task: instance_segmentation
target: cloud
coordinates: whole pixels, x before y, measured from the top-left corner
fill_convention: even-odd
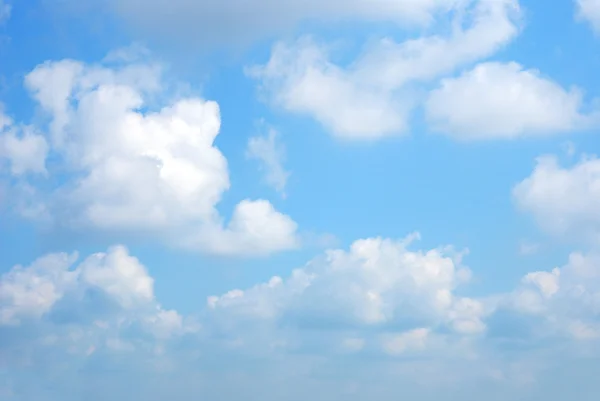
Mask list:
[[[122,246],[111,247],[106,253],[98,253],[90,256],[76,266],[77,254],[50,254],[40,258],[27,267],[16,266],[0,277],[0,326],[16,326],[34,323],[48,317],[57,324],[63,322],[86,326],[91,324],[104,328],[116,324],[141,322],[150,333],[162,337],[174,334],[183,329],[183,320],[175,311],[165,310],[155,301],[154,290],[154,280],[149,276],[145,267]]]
[[[24,317],[39,318],[50,310],[56,301],[62,297],[66,286],[74,279],[74,274],[67,270],[74,261],[74,255],[58,254],[44,257],[39,259],[27,268],[16,266],[8,273],[4,274],[0,285],[2,289],[1,294],[2,301],[1,306],[0,323],[5,324],[19,324]]]
[[[488,62],[477,65],[474,69],[463,73],[460,77],[442,80],[441,86],[432,92],[424,105],[430,125],[436,130],[460,139],[471,140],[514,138],[524,136],[547,135],[586,127],[591,121],[591,117],[582,114],[582,95],[578,89],[565,90],[557,84],[542,77],[538,71],[525,69],[517,63]]]
[[[48,118],[48,124],[37,128],[34,132],[44,132],[47,139],[26,129],[21,138],[10,132],[0,138],[0,155],[10,161],[13,174],[29,172],[44,172],[44,160],[49,147],[54,159],[51,176],[59,169],[64,179],[50,191],[42,191],[33,186],[27,193],[31,206],[24,214],[37,216],[64,227],[150,234],[173,245],[185,243],[207,252],[233,254],[265,254],[297,247],[296,225],[290,218],[276,211],[265,200],[246,200],[238,205],[228,229],[224,227],[215,207],[230,184],[226,158],[214,145],[221,123],[218,103],[193,97],[180,98],[171,94],[160,65],[146,61],[133,61],[118,59],[111,64],[89,65],[71,59],[41,64],[25,77],[26,87]],[[277,238],[263,231],[268,227],[277,229]]]
[[[185,239],[183,245],[187,247],[205,249],[213,253],[225,255],[232,254],[259,255],[267,255],[275,250],[296,248],[301,244],[295,234],[297,230],[297,224],[288,216],[276,211],[268,201],[262,200],[257,201],[243,200],[236,206],[231,219],[226,229],[222,229],[220,225]]]
[[[530,273],[524,276],[521,283],[515,291],[506,297],[499,310],[509,309],[530,317],[529,321],[535,334],[539,338],[550,338],[555,337],[570,338],[577,341],[584,341],[600,338],[600,326],[597,321],[596,317],[600,307],[600,258],[596,251],[586,254],[575,252],[570,255],[568,262],[565,266],[547,271],[539,271]],[[538,317],[542,320],[533,320]]]
[[[600,210],[598,206],[600,202],[600,161],[595,157],[585,157],[571,167],[562,167],[555,156],[544,156],[537,159],[537,164],[531,175],[516,185],[513,189],[513,197],[519,209],[532,215],[539,226],[547,232],[554,235],[579,239],[591,239],[597,241],[600,237]]]
[[[0,335],[10,335],[11,341],[35,341],[27,346],[40,347],[42,342],[51,342],[53,347],[72,349],[77,357],[86,358],[92,354],[140,352],[160,345],[175,353],[174,346],[186,336],[193,348],[213,350],[223,354],[237,353],[257,356],[298,351],[330,354],[339,351],[346,353],[374,352],[380,355],[400,355],[405,352],[426,352],[429,347],[454,349],[460,343],[448,337],[465,338],[484,333],[486,312],[483,303],[458,295],[459,287],[468,281],[471,272],[460,263],[462,255],[447,247],[425,251],[411,251],[406,248],[417,237],[413,235],[401,241],[377,238],[356,241],[349,250],[331,250],[295,271],[285,280],[277,277],[246,290],[232,290],[221,296],[209,297],[205,310],[198,304],[200,321],[163,308],[155,297],[154,280],[143,265],[122,246],[111,247],[107,252],[93,254],[78,263],[78,254],[55,253],[41,257],[28,266],[15,266],[0,277]],[[315,338],[311,334],[316,327],[320,334]]]
[[[303,268],[295,270],[289,278],[273,277],[267,282],[246,290],[234,290],[222,295],[209,298],[208,305],[220,319],[228,316],[234,321],[254,320],[258,321],[281,320],[289,324],[337,326],[349,328],[364,327],[390,327],[417,324],[426,324],[433,328],[439,325],[444,325],[456,332],[464,334],[476,334],[486,330],[482,320],[485,313],[484,306],[474,300],[456,295],[457,288],[468,280],[470,272],[460,264],[461,255],[449,249],[435,249],[427,251],[408,251],[407,246],[416,237],[412,236],[402,241],[375,238],[360,240],[353,243],[349,251],[339,250],[329,250],[324,258],[318,258],[310,262]]]
[[[77,263],[78,255],[61,253],[44,255],[27,266],[16,266],[0,276],[0,369],[10,368],[11,373],[0,380],[0,390],[11,394],[17,399],[42,396],[48,399],[67,399],[72,396],[74,389],[66,377],[78,377],[82,386],[78,390],[90,393],[90,399],[103,399],[95,397],[90,375],[101,381],[117,377],[135,379],[136,373],[147,369],[148,374],[155,374],[164,369],[173,354],[165,355],[170,345],[198,332],[199,328],[192,318],[181,316],[177,311],[163,308],[157,300],[154,291],[154,280],[143,265],[122,246],[113,246],[106,252],[93,254]],[[38,379],[27,385],[21,379],[23,373],[37,375]],[[51,377],[55,385],[53,391],[40,384]],[[104,390],[109,393],[119,391],[116,387],[110,386]]]
[[[522,255],[533,255],[538,253],[542,247],[541,244],[524,240],[520,242],[519,247],[519,254]]]
[[[246,154],[249,159],[256,160],[260,163],[260,169],[264,171],[266,182],[285,197],[285,189],[290,173],[286,171],[283,165],[285,158],[285,147],[279,140],[279,133],[270,127],[267,134],[263,136],[256,136],[249,139],[247,146]]]
[[[35,131],[32,127],[17,127],[13,126],[12,120],[6,116],[0,114],[0,161],[4,159],[8,161],[11,174],[16,176],[20,176],[29,173],[46,174],[45,162],[49,149],[46,139]]]
[[[142,1],[138,0],[111,0],[103,3],[96,0],[87,2],[108,10],[129,26],[140,29],[144,35],[157,38],[166,37],[175,43],[183,43],[187,46],[193,46],[199,43],[215,45],[249,44],[258,39],[291,31],[302,22],[308,21],[324,23],[341,21],[374,22],[378,21],[399,23],[414,26],[428,26],[437,13],[451,9],[463,0],[426,0],[422,1],[406,0],[397,1],[379,0],[357,0],[347,1],[337,0],[324,2],[315,0],[295,0],[283,2],[268,0],[261,0],[250,2],[238,0],[219,1],[215,0],[202,1],[178,0],[171,1],[163,0]],[[73,2],[71,5],[82,6]]]
[[[302,268],[294,270],[288,278],[274,277],[268,281],[245,290],[235,289],[221,295],[209,297],[207,304],[211,313],[210,326],[219,336],[234,333],[239,344],[258,344],[257,337],[263,340],[261,348],[265,353],[276,343],[293,352],[310,342],[310,332],[317,331],[326,345],[317,352],[324,355],[339,347],[344,353],[387,354],[394,357],[410,355],[433,356],[481,355],[498,347],[544,341],[549,350],[558,342],[571,341],[575,344],[600,339],[600,328],[596,316],[600,310],[600,258],[596,249],[587,253],[573,252],[563,267],[527,273],[513,289],[499,294],[486,293],[474,298],[461,295],[472,274],[462,263],[462,255],[447,247],[413,252],[408,247],[414,236],[401,241],[378,238],[359,240],[353,243],[349,250],[328,250],[324,257],[315,258]]]
[[[459,2],[451,33],[447,36],[437,35],[427,36],[398,43],[389,38],[385,38],[368,45],[360,56],[346,67],[332,62],[327,47],[318,44],[313,40],[304,38],[292,44],[279,43],[274,46],[269,60],[265,65],[249,67],[248,74],[258,80],[261,89],[271,103],[289,112],[313,117],[335,135],[344,138],[374,139],[407,131],[410,111],[415,105],[415,85],[427,83],[460,67],[489,56],[511,41],[518,34],[519,3],[512,0],[481,0],[473,2]],[[465,12],[472,14],[469,19],[464,18]]]
[[[529,399],[536,399],[555,365],[563,373],[566,361],[589,361],[600,332],[597,322],[600,265],[597,253],[573,253],[564,267],[527,274],[514,291],[502,294],[496,300],[469,298],[459,295],[470,274],[462,264],[461,255],[447,247],[420,251],[407,250],[414,236],[400,241],[378,238],[358,240],[347,250],[331,250],[295,271],[285,280],[277,277],[246,290],[235,290],[208,300],[208,305],[194,318],[163,308],[155,297],[154,280],[143,265],[121,245],[78,261],[78,254],[47,254],[27,266],[16,266],[0,276],[0,367],[10,367],[0,382],[1,394],[10,394],[18,400],[46,394],[46,399],[69,399],[74,393],[95,401],[134,394],[154,401],[177,393],[177,399],[188,400],[200,394],[228,394],[225,399],[234,399],[231,387],[242,388],[257,400],[267,395],[259,390],[270,384],[270,397],[300,380],[307,386],[324,381],[322,391],[347,387],[343,380],[355,380],[361,387],[350,386],[349,399],[364,399],[365,395],[392,394],[399,380],[407,382],[401,389],[422,398],[472,384],[474,376],[487,391],[492,386],[512,394],[523,394],[523,385],[534,391]],[[529,336],[518,334],[513,339],[520,344],[519,352],[506,351],[507,341],[494,332],[493,320],[503,311],[522,317],[530,329]],[[305,395],[324,394],[312,386]],[[378,377],[376,389],[364,387]],[[307,397],[290,396],[285,399],[301,400]],[[534,341],[536,345],[526,349],[527,341]],[[584,351],[585,359],[576,356]]]
[[[579,17],[589,22],[596,31],[600,30],[600,1],[596,0],[575,0],[577,8],[577,12]]]

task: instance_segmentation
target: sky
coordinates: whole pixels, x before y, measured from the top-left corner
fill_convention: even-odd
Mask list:
[[[253,0],[0,0],[0,400],[15,401],[144,400],[343,401],[531,401],[596,400],[600,387],[600,223],[600,0]]]

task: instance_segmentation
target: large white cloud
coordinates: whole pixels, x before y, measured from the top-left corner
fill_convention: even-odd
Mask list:
[[[525,69],[516,63],[504,63],[490,62],[479,64],[473,69],[464,73],[460,77],[442,80],[440,88],[433,91],[425,105],[426,111],[431,124],[434,129],[461,139],[471,140],[495,138],[512,138],[528,135],[544,135],[586,127],[589,123],[591,117],[582,115],[582,96],[579,90],[574,89],[567,91],[555,83],[541,76],[538,71]]]
[[[425,325],[428,329],[443,325],[458,333],[467,334],[480,333],[486,329],[482,319],[486,312],[484,305],[475,300],[457,295],[456,289],[469,280],[470,271],[461,265],[461,255],[449,248],[434,249],[427,251],[411,251],[406,248],[414,236],[402,241],[377,238],[355,241],[349,251],[339,250],[328,251],[325,257],[313,260],[303,268],[295,270],[289,278],[274,277],[268,282],[246,290],[233,290],[221,296],[209,297],[208,305],[219,319],[270,321],[296,321],[300,324],[323,324],[351,328],[371,326],[385,328],[406,326],[413,330]]]
[[[561,166],[555,156],[544,156],[538,158],[536,167],[531,175],[516,185],[513,189],[513,196],[518,207],[523,211],[530,213],[541,227],[553,235],[568,236],[572,239],[600,241],[600,174],[600,161],[595,157],[586,157],[574,165],[567,167]]]
[[[453,28],[448,35],[427,36],[398,43],[388,37],[368,45],[360,56],[348,66],[337,65],[332,61],[326,47],[305,38],[293,44],[278,43],[273,48],[270,60],[266,64],[249,69],[249,74],[259,80],[261,88],[271,102],[288,111],[313,117],[336,135],[347,138],[375,138],[408,130],[409,111],[414,107],[416,93],[410,89],[414,84],[425,83],[452,72],[458,68],[491,55],[514,38],[518,32],[519,2],[514,0],[481,0],[473,2],[459,2]]]
[[[267,253],[297,247],[296,224],[288,217],[276,211],[269,202],[262,200],[246,200],[238,205],[227,229],[215,208],[230,185],[226,158],[213,144],[221,125],[219,106],[214,102],[192,97],[182,98],[170,95],[158,65],[146,62],[120,62],[110,65],[89,65],[71,60],[42,63],[26,76],[25,82],[32,95],[50,118],[47,129],[54,167],[50,174],[61,174],[60,185],[50,193],[37,193],[35,209],[56,224],[116,231],[120,230],[151,233],[177,244],[183,243],[208,252],[235,254]],[[0,137],[0,155],[10,160],[12,173],[45,172],[44,161],[48,146],[43,135],[26,131],[20,137],[10,131]]]

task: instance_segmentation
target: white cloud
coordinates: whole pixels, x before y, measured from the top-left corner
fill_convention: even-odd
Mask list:
[[[538,327],[538,331],[544,336],[550,336],[554,335],[570,337],[579,340],[587,340],[600,337],[600,326],[595,318],[600,311],[600,256],[593,252],[587,255],[580,253],[572,253],[567,264],[560,268],[555,268],[550,271],[540,271],[527,274],[522,280],[521,284],[507,299],[507,306],[523,314],[542,317],[546,327]]]
[[[58,300],[63,296],[66,289],[76,278],[76,273],[68,271],[69,267],[74,263],[77,255],[58,254],[42,257],[28,267],[16,266],[9,272],[2,275],[0,283],[0,324],[17,324],[25,317],[38,318],[47,313]]]
[[[411,93],[411,85],[427,82],[453,71],[459,67],[486,57],[492,54],[516,36],[518,29],[516,23],[519,13],[518,1],[513,0],[481,0],[473,2],[460,2],[451,34],[445,37],[437,35],[413,39],[398,43],[386,38],[367,46],[362,55],[348,66],[344,67],[333,63],[325,47],[305,38],[292,45],[280,43],[274,46],[270,59],[265,65],[251,67],[247,72],[259,81],[261,87],[270,101],[288,111],[313,117],[336,135],[345,138],[376,138],[406,131],[408,127],[408,116],[415,102],[415,95]],[[466,12],[472,14],[466,23],[464,17]]]
[[[0,159],[6,159],[10,165],[10,170],[13,175],[17,176],[29,173],[46,174],[45,162],[49,149],[46,139],[42,135],[38,134],[30,127],[16,127],[12,126],[12,122],[8,117],[0,116]]]
[[[41,209],[56,222],[80,229],[90,228],[113,231],[143,232],[154,235],[173,244],[192,244],[203,251],[224,254],[266,254],[297,246],[296,224],[288,217],[279,213],[265,200],[245,201],[238,205],[228,228],[224,228],[215,207],[230,184],[226,159],[214,145],[221,123],[218,103],[193,97],[177,98],[158,108],[156,103],[164,103],[169,94],[158,64],[121,61],[110,67],[103,65],[87,65],[72,59],[41,64],[26,76],[26,86],[50,118],[48,126],[49,141],[67,181],[39,199]],[[8,142],[13,171],[41,170],[44,139],[36,135],[35,140],[26,138],[18,142]],[[275,229],[276,236],[271,234],[270,229]]]
[[[469,278],[469,271],[460,264],[461,255],[447,248],[413,252],[405,248],[414,237],[401,241],[377,238],[355,241],[349,251],[329,250],[324,258],[318,258],[307,264],[305,268],[295,270],[287,280],[275,276],[268,282],[246,290],[233,290],[223,295],[209,298],[208,303],[218,318],[230,317],[235,320],[255,320],[292,319],[334,322],[343,326],[373,326],[420,322],[431,326],[447,325],[454,331],[465,334],[479,333],[486,329],[481,319],[485,314],[484,308],[478,301],[456,295],[455,290]]]
[[[260,167],[264,172],[266,182],[285,197],[285,189],[290,173],[286,171],[283,165],[285,158],[285,147],[279,140],[279,133],[270,127],[267,134],[263,136],[256,136],[249,139],[247,146],[247,157],[251,159],[256,160],[260,163]]]
[[[114,247],[106,254],[96,254],[88,258],[80,267],[82,281],[89,285],[103,289],[109,296],[113,298],[124,308],[130,308],[136,305],[151,302],[154,297],[153,289],[154,283],[153,279],[147,274],[145,267],[141,265],[137,259],[129,255],[127,250],[123,247]]]
[[[588,21],[596,31],[600,30],[600,0],[574,0],[576,1],[578,16]]]
[[[517,63],[506,63],[491,62],[479,64],[473,69],[464,73],[460,77],[442,80],[441,87],[433,91],[425,105],[428,118],[434,129],[460,139],[473,140],[500,138],[514,138],[527,135],[546,135],[585,127],[590,118],[581,114],[582,104],[582,96],[579,90],[573,89],[568,92],[557,84],[542,77],[538,71],[525,69]]]
[[[290,249],[296,248],[300,245],[299,240],[295,234],[297,230],[297,224],[289,217],[275,210],[272,204],[265,200],[254,201],[243,200],[236,207],[226,229],[219,226],[210,227],[196,235],[192,235],[184,240],[183,245],[188,247],[204,249],[213,253],[225,255],[232,254],[259,255],[267,255],[275,250]]]
[[[36,321],[53,312],[60,312],[83,320],[73,322],[85,326],[94,321],[101,327],[128,322],[142,321],[148,332],[162,338],[181,332],[184,328],[181,317],[174,311],[162,309],[155,299],[154,290],[154,280],[149,276],[145,267],[122,246],[116,246],[103,253],[98,253],[90,256],[74,267],[77,254],[51,254],[40,258],[27,267],[16,266],[0,277],[0,324],[13,326]],[[117,310],[112,309],[108,316],[104,310],[112,304],[107,304],[100,298],[89,298],[89,291],[99,291],[107,301],[119,306]],[[77,308],[84,308],[81,315],[76,314]],[[102,323],[107,317],[110,321]]]
[[[378,137],[406,129],[406,121],[407,107],[398,99],[394,98],[390,92],[372,87],[367,83],[361,83],[354,80],[350,73],[329,61],[325,50],[309,39],[305,38],[290,46],[280,43],[274,46],[270,59],[266,65],[249,69],[249,74],[260,81],[261,89],[265,90],[270,102],[291,112],[314,117],[335,135],[348,138]]]
[[[428,26],[437,13],[446,11],[465,0],[353,0],[349,1],[337,0],[322,1],[314,0],[289,0],[285,2],[269,0],[259,0],[251,2],[239,0],[215,0],[201,1],[179,0],[153,0],[141,2],[140,0],[109,0],[95,3],[108,8],[131,25],[142,30],[144,34],[172,38],[173,42],[193,46],[199,43],[216,45],[231,44],[247,44],[257,39],[291,31],[302,21],[324,22],[353,21],[373,22],[378,21],[400,23],[404,25]]]
[[[600,160],[594,157],[587,157],[570,167],[561,167],[555,156],[544,156],[537,159],[537,164],[532,174],[513,188],[513,196],[517,205],[520,209],[533,215],[540,227],[553,235],[582,239],[586,238],[596,240],[600,239],[600,210],[598,206],[600,202]]]

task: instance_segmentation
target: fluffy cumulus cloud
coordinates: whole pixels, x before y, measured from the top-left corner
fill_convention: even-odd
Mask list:
[[[450,73],[463,66],[489,56],[512,40],[517,35],[520,11],[518,0],[480,0],[455,3],[456,19],[452,22],[453,28],[448,35],[435,35],[412,39],[399,43],[390,38],[385,38],[367,45],[360,56],[348,65],[339,65],[333,61],[327,47],[305,38],[293,43],[279,43],[274,46],[270,59],[265,65],[249,68],[249,74],[258,80],[262,89],[270,101],[288,111],[313,117],[336,135],[347,138],[376,138],[408,130],[409,113],[414,106],[415,84],[423,84]]]
[[[460,287],[469,281],[470,272],[461,262],[462,254],[447,247],[425,251],[412,251],[407,248],[415,236],[400,241],[377,238],[356,241],[348,250],[331,250],[295,271],[287,278],[273,277],[267,282],[245,290],[232,290],[220,296],[209,297],[204,313],[199,303],[198,310],[204,318],[199,323],[160,306],[154,295],[154,281],[143,265],[122,246],[114,246],[104,253],[93,254],[77,264],[77,254],[51,254],[40,258],[28,266],[15,266],[0,277],[0,325],[5,332],[19,328],[38,328],[40,338],[67,330],[80,330],[87,333],[84,339],[77,337],[77,345],[83,354],[105,347],[132,349],[140,340],[161,342],[194,332],[197,346],[208,346],[210,341],[224,347],[244,347],[249,352],[272,352],[274,348],[286,350],[296,347],[306,350],[316,346],[359,353],[365,346],[382,354],[399,355],[405,350],[419,352],[450,338],[478,336],[485,332],[484,318],[489,311],[483,302],[459,295]],[[323,339],[310,339],[310,333],[316,326],[324,330]],[[291,329],[281,331],[281,324]],[[204,334],[200,337],[199,326]]]
[[[27,266],[15,266],[0,276],[0,369],[0,393],[3,399],[18,400],[35,398],[64,399],[79,391],[90,392],[87,398],[99,400],[91,380],[95,378],[101,381],[122,376],[124,372],[131,378],[146,365],[152,365],[151,371],[157,372],[167,363],[166,350],[169,345],[197,332],[199,328],[193,319],[183,317],[176,311],[163,308],[154,295],[154,281],[143,265],[122,246],[115,246],[104,252],[94,254],[78,262],[78,255],[60,253],[43,256]],[[38,376],[38,381],[22,380],[22,374],[34,371]],[[85,386],[74,388],[69,384],[75,376],[86,382]],[[122,390],[112,387],[102,391],[113,395]],[[45,385],[53,381],[57,386],[50,393]],[[115,376],[105,373],[116,368],[122,371]]]
[[[218,103],[199,98],[171,96],[159,66],[150,62],[118,62],[105,65],[91,65],[72,60],[42,63],[26,76],[25,85],[48,118],[48,124],[37,128],[13,129],[10,120],[4,117],[3,132],[0,138],[0,156],[8,161],[13,174],[40,173],[61,174],[60,184],[49,191],[29,191],[31,208],[27,213],[64,226],[105,230],[153,233],[165,240],[175,237],[174,243],[193,244],[194,248],[217,253],[266,253],[296,247],[296,224],[288,217],[278,212],[266,200],[245,200],[237,206],[227,228],[215,208],[230,184],[226,159],[214,144],[221,122]],[[52,170],[46,171],[44,160],[48,151],[55,162]]]
[[[464,335],[480,334],[486,330],[482,320],[486,313],[485,305],[471,298],[460,296],[456,291],[470,279],[470,271],[461,264],[461,254],[448,247],[426,251],[409,251],[408,246],[414,236],[402,241],[377,238],[355,241],[349,251],[329,250],[324,257],[313,260],[303,268],[295,270],[289,278],[273,277],[267,282],[246,290],[234,290],[220,296],[210,297],[207,303],[219,321],[236,322],[258,321],[275,323],[282,322],[300,327],[328,327],[335,330],[350,331],[373,327],[399,335],[398,340],[391,340],[395,344],[404,339],[410,344],[419,342],[414,337],[425,337],[439,328]],[[348,348],[359,349],[360,339],[352,338]]]
[[[183,318],[175,311],[163,309],[156,300],[154,294],[154,282],[143,265],[122,246],[116,246],[103,253],[98,253],[90,256],[75,266],[78,254],[50,254],[40,258],[28,266],[16,266],[0,277],[0,325],[11,327],[38,323],[42,321],[51,322],[56,325],[69,324],[84,326],[95,326],[102,330],[114,326],[121,326],[138,322],[152,334],[161,337],[167,337],[173,334],[182,333],[184,329]]]
[[[287,278],[274,277],[267,282],[245,290],[232,290],[220,296],[210,297],[205,307],[198,305],[199,319],[185,318],[175,311],[162,308],[154,294],[154,280],[143,265],[122,246],[111,247],[107,252],[94,254],[77,263],[78,254],[49,254],[26,266],[15,266],[0,277],[0,335],[18,345],[24,330],[30,333],[25,340],[27,347],[60,347],[83,359],[97,353],[119,354],[171,346],[186,337],[189,345],[206,354],[209,349],[263,356],[300,351],[307,353],[326,352],[358,353],[364,350],[394,357],[460,347],[460,338],[477,338],[485,333],[485,317],[489,312],[483,302],[459,295],[460,287],[470,279],[470,271],[461,264],[462,255],[447,247],[425,251],[412,251],[408,248],[415,235],[401,241],[377,238],[356,241],[348,250],[331,250],[295,271]],[[12,352],[0,345],[0,352],[19,360],[22,350],[15,348]],[[314,337],[311,333],[318,327],[321,335]],[[67,337],[52,340],[61,334]]]
[[[284,278],[276,277],[246,290],[235,290],[210,298],[203,308],[200,302],[196,319],[162,307],[154,295],[154,280],[141,263],[121,245],[78,261],[77,254],[49,254],[26,266],[15,266],[0,277],[0,368],[7,368],[0,390],[17,400],[30,399],[46,394],[46,400],[62,399],[74,391],[87,393],[92,401],[135,394],[154,401],[174,391],[178,399],[187,400],[199,394],[228,394],[232,387],[243,388],[257,400],[266,395],[249,382],[261,388],[270,383],[271,390],[279,394],[286,385],[301,382],[310,386],[307,395],[316,391],[315,383],[322,383],[324,392],[347,385],[330,375],[340,370],[362,388],[343,394],[356,401],[378,393],[367,385],[364,374],[374,374],[389,396],[400,380],[407,380],[404,388],[423,398],[427,389],[449,389],[474,382],[523,393],[516,376],[528,382],[545,377],[556,362],[556,348],[549,339],[564,341],[575,352],[578,344],[587,344],[588,355],[600,332],[596,317],[600,306],[599,255],[573,253],[564,267],[527,274],[514,290],[494,297],[474,298],[461,295],[472,273],[462,263],[463,254],[446,247],[427,250],[408,250],[415,236],[402,240],[374,238],[355,241],[348,250],[332,249]],[[512,337],[518,341],[536,341],[551,354],[534,358],[545,365],[543,371],[525,355],[497,354],[495,349],[506,346],[505,339],[499,342],[494,321],[501,313],[520,317],[530,330],[526,335],[517,330]],[[35,369],[39,381],[26,386],[19,372]],[[69,386],[75,376],[82,386]],[[92,389],[105,387],[101,397]],[[48,383],[53,383],[53,392],[48,394]],[[303,399],[290,393],[288,399]]]
[[[598,206],[600,202],[600,160],[593,156],[584,157],[574,165],[567,167],[561,166],[557,158],[553,156],[545,156],[538,158],[536,167],[531,175],[516,185],[513,189],[513,197],[518,207],[523,211],[531,214],[542,228],[551,234],[563,237],[568,236],[572,238],[591,240],[597,244],[600,239],[600,210]]]
[[[597,319],[600,308],[600,257],[598,252],[594,251],[588,254],[577,252],[571,254],[565,266],[545,271],[532,272],[523,277],[522,281],[515,291],[505,297],[498,307],[499,312],[509,310],[528,317],[527,323],[531,332],[539,340],[545,338],[569,338],[578,341],[588,341],[600,338],[600,326]]]
[[[532,215],[542,229],[557,237],[588,248],[587,252],[572,252],[564,266],[526,274],[515,290],[496,299],[494,316],[509,313],[514,317],[508,321],[515,323],[536,339],[564,338],[587,342],[600,338],[600,328],[598,321],[600,294],[600,256],[600,217],[598,207],[600,203],[600,163],[595,156],[585,156],[569,167],[561,166],[557,157],[547,155],[537,159],[537,164],[532,174],[513,187],[513,197],[519,209]],[[517,320],[513,319],[516,314],[522,317]]]
[[[433,128],[456,137],[469,140],[495,138],[513,138],[525,135],[545,135],[560,131],[562,132],[584,127],[589,124],[591,117],[582,115],[582,96],[579,90],[567,91],[557,84],[542,77],[538,71],[525,69],[517,63],[505,63],[489,62],[480,64],[458,77],[442,80],[440,87],[432,92],[425,104],[426,113]]]

